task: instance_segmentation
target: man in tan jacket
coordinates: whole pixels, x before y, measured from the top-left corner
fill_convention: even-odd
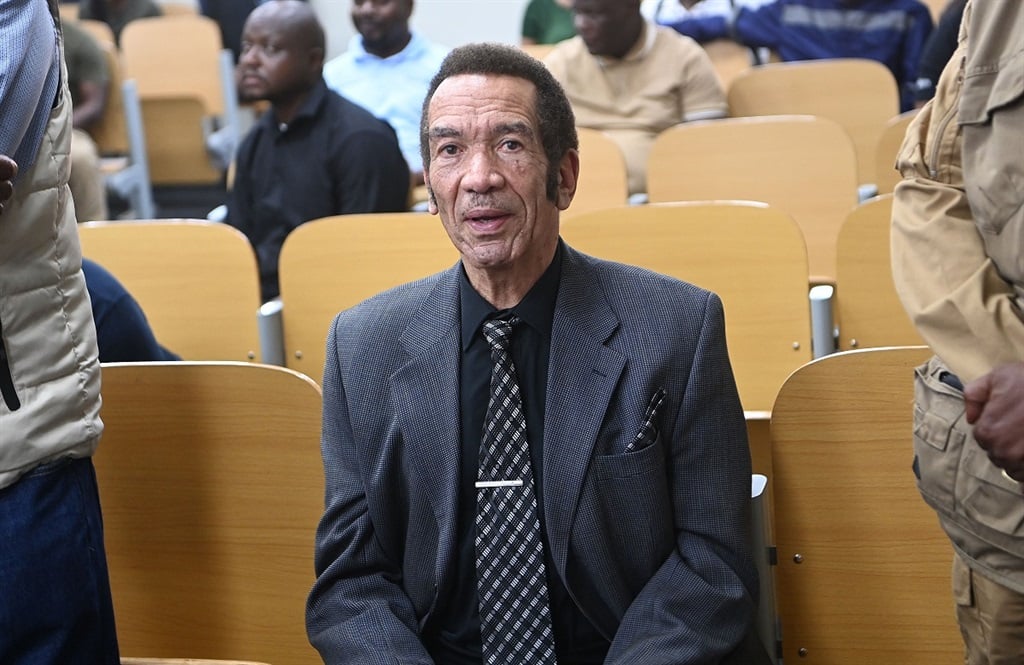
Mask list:
[[[91,458],[103,429],[99,414],[100,371],[95,331],[83,273],[73,205],[67,186],[70,165],[71,103],[62,56],[55,0],[6,0],[0,4],[0,156],[0,272],[0,663],[47,665],[117,665],[118,651],[104,549],[98,492]]]
[[[1024,439],[1024,315],[1020,309],[1024,290],[1024,7],[1023,3],[977,0],[965,10],[958,49],[940,79],[935,99],[923,108],[909,129],[897,163],[904,177],[895,192],[892,234],[892,257],[895,282],[905,307],[936,356],[917,371],[914,441],[919,488],[924,498],[937,512],[955,550],[953,589],[969,665],[1003,665],[1024,663]]]

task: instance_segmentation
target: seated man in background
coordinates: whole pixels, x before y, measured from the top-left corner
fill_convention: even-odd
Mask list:
[[[574,0],[575,23],[579,36],[559,44],[544,62],[565,89],[574,110],[578,126],[602,130],[621,147],[627,166],[630,196],[646,192],[646,162],[655,137],[665,129],[685,121],[724,117],[727,109],[724,92],[707,54],[692,40],[645,21],[640,12],[640,0]]]
[[[182,359],[159,344],[139,304],[114,276],[98,264],[83,257],[82,268],[90,298],[97,334],[100,362],[176,361]]]
[[[278,296],[278,259],[287,233],[303,223],[321,217],[339,214],[406,211],[409,195],[409,170],[391,126],[327,88],[322,76],[325,42],[324,32],[310,5],[298,0],[274,0],[255,9],[246,21],[237,73],[240,94],[244,100],[268,100],[272,106],[243,140],[237,155],[235,179],[228,206],[227,222],[247,235],[257,254],[264,302]]]
[[[419,128],[422,102],[431,79],[438,70],[447,50],[410,30],[409,23],[413,8],[413,0],[351,0],[351,20],[359,34],[353,37],[346,52],[326,63],[322,74],[329,88],[389,123],[396,132],[403,155],[410,169],[413,185],[423,185],[422,164],[419,148]]]
[[[73,108],[72,118],[73,132],[71,146],[71,159],[72,163],[69,185],[74,202],[77,221],[104,220],[109,218],[104,179],[100,167],[100,159],[97,147],[88,132],[99,123],[106,109],[110,76],[105,56],[99,43],[74,21],[65,21],[63,25],[66,64]]]
[[[162,16],[163,12],[159,5],[153,0],[82,0],[79,4],[78,19],[90,19],[102,21],[109,25],[113,33],[116,43],[120,46],[120,36],[123,29],[128,23],[136,19]]]
[[[769,48],[777,52],[782,61],[793,61],[838,58],[864,58],[880,62],[892,72],[900,92],[900,107],[903,112],[914,107],[913,85],[924,44],[932,30],[933,24],[929,8],[918,0],[775,0],[759,7],[741,7],[723,10],[716,15],[684,18],[677,21],[661,21],[683,34],[702,42],[723,38],[731,38],[749,46]]]

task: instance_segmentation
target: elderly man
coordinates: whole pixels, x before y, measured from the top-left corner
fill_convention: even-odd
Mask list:
[[[960,44],[938,81],[935,97],[923,107],[909,128],[897,163],[904,177],[894,192],[892,239],[893,272],[898,294],[920,333],[936,355],[916,373],[914,420],[915,471],[923,498],[936,512],[954,547],[953,594],[969,665],[1020,665],[1024,651],[1024,335],[1021,297],[1024,292],[1024,86],[1024,7],[1021,3],[980,1],[966,6],[960,33]]]
[[[723,90],[707,54],[692,40],[645,21],[640,11],[640,0],[574,0],[573,8],[578,36],[559,44],[544,62],[564,88],[572,104],[579,126],[601,130],[615,140],[622,150],[626,161],[630,195],[646,192],[646,161],[655,137],[665,129],[685,121],[723,117],[727,109]]]
[[[281,247],[289,231],[312,219],[336,214],[405,211],[409,196],[409,171],[392,128],[365,110],[328,89],[321,77],[325,46],[324,32],[309,4],[295,0],[273,0],[255,9],[246,20],[237,72],[241,96],[247,100],[269,100],[271,107],[242,142],[237,155],[235,180],[229,202],[227,222],[247,234],[256,251],[260,270],[262,299],[268,300],[278,296],[278,261]]]
[[[309,637],[326,662],[479,663],[634,663],[639,664],[756,663],[757,640],[748,639],[756,606],[757,577],[748,542],[750,467],[744,421],[726,349],[721,302],[714,294],[671,278],[580,254],[559,240],[559,217],[575,194],[580,163],[572,107],[545,66],[514,47],[483,44],[454,49],[432,82],[424,106],[422,148],[431,212],[438,215],[462,260],[445,272],[379,295],[339,315],[330,330],[324,379],[323,457],[326,476],[326,508],[317,534],[316,580],[306,611]]]
[[[328,62],[324,67],[324,78],[330,88],[388,122],[395,130],[405,159],[410,168],[414,185],[423,185],[422,162],[419,152],[419,127],[422,101],[430,81],[438,69],[448,49],[432,43],[421,35],[410,30],[409,23],[413,9],[413,0],[352,0],[351,11],[352,21],[359,34],[353,37],[346,52]]]

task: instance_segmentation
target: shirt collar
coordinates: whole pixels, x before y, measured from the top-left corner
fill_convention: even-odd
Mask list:
[[[652,49],[657,35],[657,30],[655,25],[649,21],[643,21],[641,32],[637,40],[622,58],[616,58],[605,56],[593,56],[599,61],[602,66],[640,60],[647,56]]]
[[[426,48],[426,41],[414,31],[410,30],[411,39],[401,51],[386,58],[381,58],[365,50],[362,36],[358,33],[351,39],[349,48],[352,52],[354,61],[363,63],[375,61],[381,61],[391,63],[398,63],[418,57]]]
[[[278,123],[272,107],[265,113],[262,119],[264,125],[278,133],[286,133],[289,127],[308,119],[316,116],[327,95],[328,90],[322,76],[313,87],[307,99],[303,103],[290,123]]]
[[[545,338],[550,337],[556,299],[560,282],[563,251],[560,240],[554,257],[549,266],[520,303],[511,309],[519,318]],[[485,321],[498,311],[477,292],[470,283],[464,268],[460,266],[461,333],[463,352],[467,349]]]

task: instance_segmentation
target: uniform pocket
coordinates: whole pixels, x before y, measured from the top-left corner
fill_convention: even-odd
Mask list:
[[[986,233],[999,234],[1012,219],[1024,224],[1024,209],[1021,205],[1020,192],[1024,190],[1024,123],[1024,51],[1002,64],[998,70],[969,75],[965,78],[958,118],[963,131],[963,146],[962,155],[965,187],[977,225]]]
[[[985,452],[972,441],[964,453],[963,470],[957,490],[957,498],[965,515],[975,522],[997,533],[1012,536],[1024,536],[1024,498],[1017,483],[1003,476],[1000,469],[991,462]]]
[[[964,417],[963,393],[939,379],[943,372],[948,372],[945,366],[936,356],[915,369],[915,399],[913,444],[919,472],[918,485],[921,492],[934,507],[952,510],[954,505],[958,466],[966,437]]]

